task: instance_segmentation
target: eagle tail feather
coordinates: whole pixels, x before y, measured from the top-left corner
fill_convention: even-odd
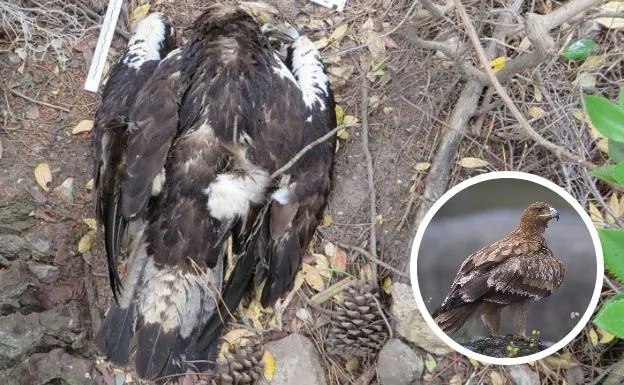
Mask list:
[[[133,337],[134,333],[132,326],[136,318],[136,308],[133,302],[128,307],[124,308],[116,304],[111,305],[96,337],[96,345],[99,351],[105,355],[109,361],[116,365],[124,366],[128,364],[129,356],[129,343]]]
[[[269,250],[270,256],[269,266],[266,272],[266,282],[262,293],[261,300],[262,306],[267,307],[272,306],[282,294],[286,292],[292,285],[302,259],[302,252],[300,243],[298,237],[290,231],[286,231],[281,237],[274,241],[274,246]]]
[[[442,330],[446,333],[453,333],[459,330],[470,317],[472,315],[479,304],[474,302],[470,302],[457,307],[435,312],[433,314],[435,321]]]

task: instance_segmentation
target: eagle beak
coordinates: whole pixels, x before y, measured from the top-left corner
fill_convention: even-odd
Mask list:
[[[550,215],[552,219],[556,219],[558,222],[559,218],[559,214],[557,210],[553,208],[550,208]]]

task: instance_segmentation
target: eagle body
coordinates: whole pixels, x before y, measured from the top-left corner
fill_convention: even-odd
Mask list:
[[[202,371],[214,360],[219,334],[228,315],[233,313],[251,283],[265,281],[261,304],[272,305],[291,285],[317,225],[330,188],[335,142],[331,140],[314,147],[283,173],[273,175],[303,148],[336,127],[334,101],[320,55],[310,40],[301,35],[288,43],[285,61],[272,48],[259,23],[248,7],[240,4],[219,4],[208,8],[194,24],[187,44],[171,52],[160,62],[138,94],[129,114],[129,128],[124,150],[125,162],[122,168],[120,214],[126,222],[139,224],[131,250],[120,302],[112,305],[98,335],[98,347],[114,363],[127,364],[133,350],[137,375],[152,380],[191,369]],[[237,261],[228,279],[224,280],[226,243],[231,236]]]
[[[484,322],[494,336],[500,333],[500,313],[502,309],[509,306],[513,313],[514,323],[514,335],[525,335],[526,306],[531,302],[548,296],[561,285],[564,275],[564,267],[553,255],[543,236],[549,220],[559,217],[557,211],[545,203],[537,202],[531,205],[523,212],[519,226],[503,239],[481,249],[469,256],[462,264],[451,286],[451,290],[440,307],[432,315],[436,322],[445,333],[457,332],[472,315],[481,315]]]

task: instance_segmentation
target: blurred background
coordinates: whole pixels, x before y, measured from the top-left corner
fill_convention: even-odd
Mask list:
[[[481,248],[503,238],[517,226],[521,215],[525,208],[535,201],[542,201],[548,203],[560,212],[560,221],[551,221],[545,233],[546,240],[554,255],[565,266],[565,275],[562,286],[550,296],[529,305],[526,325],[527,337],[535,330],[540,333],[535,337],[548,344],[561,340],[577,323],[588,307],[596,281],[596,257],[592,241],[587,227],[575,210],[561,197],[547,188],[529,181],[507,178],[481,182],[463,190],[448,201],[437,213],[426,229],[418,254],[418,282],[423,299],[430,313],[440,306],[462,262],[471,254]],[[466,324],[464,328],[451,337],[461,342],[489,334],[480,319],[473,319]],[[511,318],[506,309],[503,313],[502,334],[512,332]]]

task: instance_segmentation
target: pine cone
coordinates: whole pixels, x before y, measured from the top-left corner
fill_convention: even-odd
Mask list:
[[[379,308],[379,295],[377,288],[362,283],[347,289],[344,294],[344,300],[342,304],[332,316],[331,326],[326,344],[329,354],[337,355],[347,359],[354,357],[374,357],[379,351],[388,338],[388,330]]]
[[[215,377],[212,381],[212,385],[235,385],[254,384],[262,377],[263,371],[263,366],[262,359],[264,352],[262,346],[258,344],[250,344],[243,347],[235,346],[233,354],[229,352],[225,354],[225,359],[218,360],[215,370]]]

